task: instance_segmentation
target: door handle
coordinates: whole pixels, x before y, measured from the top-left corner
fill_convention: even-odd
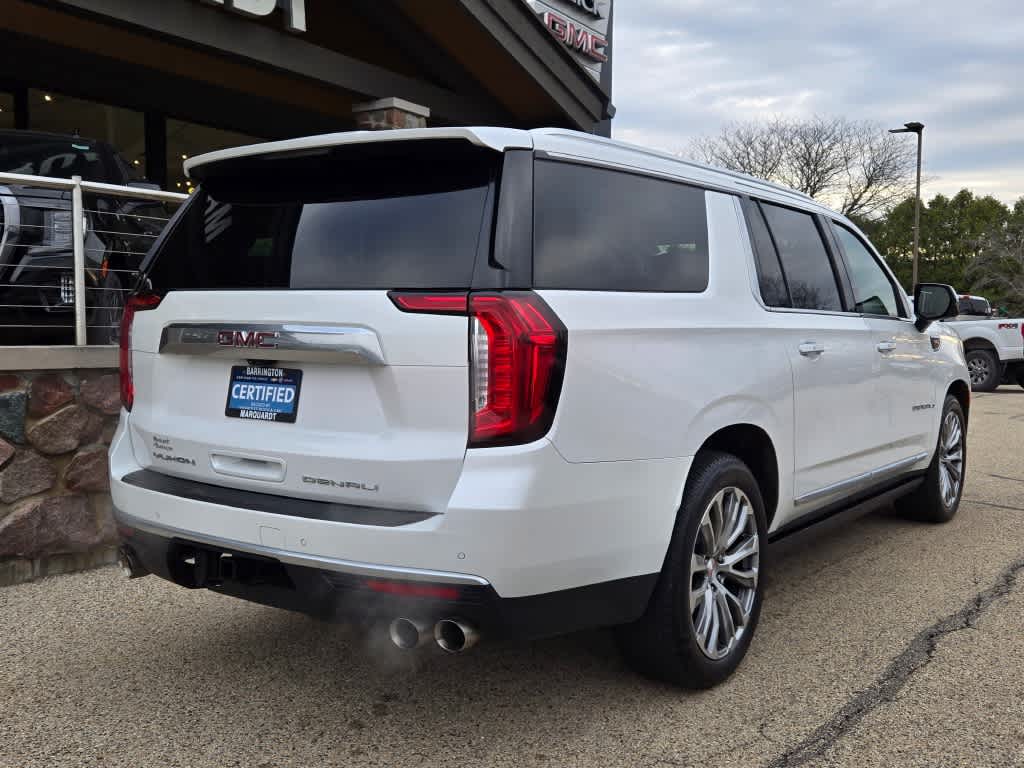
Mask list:
[[[878,352],[885,354],[892,352],[896,349],[896,343],[891,341],[885,341],[878,343],[877,348]]]
[[[822,344],[811,341],[801,343],[798,347],[798,349],[801,355],[811,357],[816,357],[825,351],[826,347]]]

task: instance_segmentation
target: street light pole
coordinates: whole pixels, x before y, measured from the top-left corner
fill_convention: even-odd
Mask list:
[[[918,283],[921,194],[922,145],[923,141],[923,130],[925,126],[919,122],[907,122],[903,128],[890,130],[889,133],[917,133],[917,162],[915,208],[913,234],[912,290]]]

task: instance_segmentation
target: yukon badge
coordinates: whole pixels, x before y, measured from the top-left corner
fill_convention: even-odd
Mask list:
[[[221,346],[249,348],[267,348],[272,349],[278,346],[275,340],[279,336],[278,332],[224,330],[217,332],[217,344]]]
[[[194,459],[186,457],[170,455],[154,451],[152,454],[154,458],[163,461],[196,466],[196,462]]]

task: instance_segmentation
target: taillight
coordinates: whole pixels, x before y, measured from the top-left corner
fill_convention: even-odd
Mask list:
[[[466,294],[426,294],[391,292],[391,300],[403,311],[436,314],[468,314],[470,318],[470,448],[528,443],[543,437],[551,427],[561,390],[567,351],[567,330],[553,311],[535,292],[516,292],[470,293],[466,304]]]
[[[429,293],[391,292],[389,296],[399,309],[408,312],[436,314],[454,314],[463,315],[467,314],[468,301],[466,292],[450,293]]]
[[[122,406],[128,411],[132,410],[134,398],[134,389],[132,373],[131,352],[131,329],[135,313],[156,308],[161,303],[161,297],[151,294],[138,294],[128,298],[124,310],[121,322],[120,331],[120,390]]]

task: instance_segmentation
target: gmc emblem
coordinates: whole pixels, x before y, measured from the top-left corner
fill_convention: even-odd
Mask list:
[[[219,346],[272,349],[278,347],[277,343],[271,340],[278,338],[278,332],[240,331],[221,330],[217,335],[217,342]]]

